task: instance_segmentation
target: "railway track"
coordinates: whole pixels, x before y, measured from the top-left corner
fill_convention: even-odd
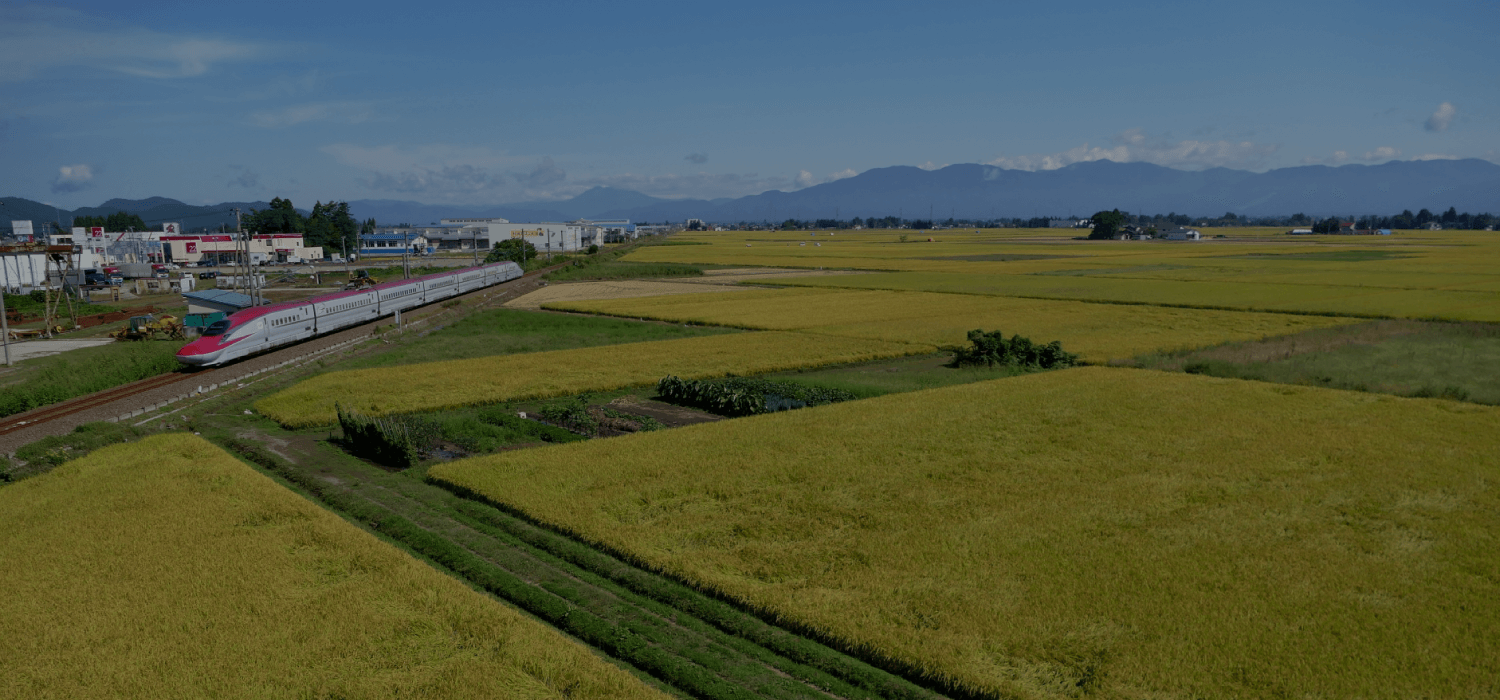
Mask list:
[[[269,364],[314,347],[369,335],[370,329],[389,319],[379,319],[373,322],[336,332],[332,334],[274,350],[266,354],[236,361],[226,366],[194,371],[180,370],[108,389],[0,419],[0,437],[21,431],[40,427],[44,424],[68,417],[193,378],[204,378],[208,382],[222,382],[225,371],[231,375],[237,370]],[[508,292],[524,292],[528,288],[539,284],[538,277],[562,266],[556,265],[526,273],[522,277],[488,288],[475,291],[455,298],[466,298],[492,290]],[[24,440],[36,439],[35,435],[27,435]],[[0,455],[7,451],[0,448]]]
[[[157,389],[188,379],[192,374],[178,371],[168,373],[119,386],[89,395],[68,400],[8,417],[0,428],[0,435],[4,435],[27,427],[61,418],[104,405],[138,394]]]

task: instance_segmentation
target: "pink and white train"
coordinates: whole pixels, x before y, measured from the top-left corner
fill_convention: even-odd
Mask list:
[[[179,350],[176,358],[184,364],[202,366],[218,365],[271,349],[290,345],[320,335],[367,322],[402,311],[521,277],[523,272],[515,262],[500,262],[381,284],[366,289],[333,293],[301,300],[241,310],[207,327],[202,336]]]

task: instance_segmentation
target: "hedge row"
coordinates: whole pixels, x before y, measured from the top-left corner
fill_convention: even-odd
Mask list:
[[[741,416],[767,413],[856,399],[856,395],[845,390],[804,385],[796,383],[755,378],[733,377],[695,381],[668,376],[658,381],[657,394],[671,402],[695,407],[725,416]]]
[[[395,416],[380,418],[367,417],[351,408],[346,410],[337,401],[335,406],[345,446],[354,454],[393,468],[404,469],[414,466],[420,461],[423,450],[436,438],[436,427],[414,416]]]

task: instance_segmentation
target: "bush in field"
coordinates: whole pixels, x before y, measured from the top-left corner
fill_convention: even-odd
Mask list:
[[[734,377],[700,381],[684,380],[674,376],[667,376],[658,381],[657,391],[660,396],[676,403],[692,406],[723,415],[738,416],[768,413],[855,399],[856,395],[848,391],[823,387],[812,387],[800,384],[762,379]]]
[[[1002,365],[1048,369],[1068,367],[1078,363],[1078,355],[1066,352],[1062,348],[1060,341],[1053,341],[1044,345],[1034,343],[1028,338],[1016,335],[1006,339],[1001,331],[986,332],[977,329],[969,332],[967,336],[972,346],[968,348],[960,348],[955,352],[954,366],[968,366],[983,365],[991,367]]]
[[[432,422],[413,416],[394,416],[382,418],[367,417],[352,408],[345,411],[342,405],[336,404],[336,409],[345,444],[352,453],[386,466],[405,469],[414,466],[420,461],[422,454],[439,435],[437,428]]]
[[[551,423],[568,425],[582,432],[593,433],[598,430],[598,422],[589,414],[586,396],[580,395],[564,402],[545,406],[536,411],[537,416]]]

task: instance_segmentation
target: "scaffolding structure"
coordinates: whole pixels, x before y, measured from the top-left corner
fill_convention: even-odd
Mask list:
[[[70,289],[77,295],[77,287],[74,281],[80,273],[75,263],[79,251],[72,245],[50,245],[43,243],[21,243],[0,247],[0,290],[6,292],[43,291],[43,328],[40,335],[51,338],[58,327],[58,312],[67,304],[68,317],[76,321],[76,311]],[[0,330],[8,344],[10,334],[7,318],[6,323]],[[6,312],[0,306],[0,316]],[[37,270],[38,261],[42,270]]]

